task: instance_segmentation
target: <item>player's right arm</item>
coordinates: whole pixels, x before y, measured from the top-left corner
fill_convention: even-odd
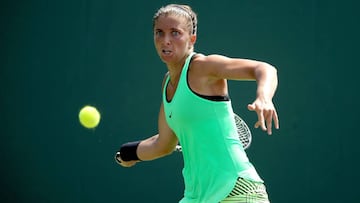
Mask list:
[[[173,151],[178,142],[177,138],[173,131],[170,128],[167,123],[165,119],[165,116],[163,104],[161,104],[158,121],[158,127],[159,133],[145,140],[141,141],[139,145],[137,150],[138,156],[140,160],[151,160],[155,159],[171,154]]]
[[[121,147],[120,151],[124,151],[117,159],[119,164],[125,167],[130,167],[134,165],[140,161],[147,161],[152,160],[171,154],[176,146],[178,142],[177,138],[173,131],[169,127],[165,119],[165,116],[163,104],[161,104],[158,121],[158,128],[159,132],[155,135],[139,142],[126,143]],[[124,153],[136,153],[130,157],[137,157],[133,160],[129,160],[125,161],[122,158],[130,155],[124,155]],[[126,148],[130,148],[130,150],[123,150]]]
[[[175,134],[167,124],[165,115],[164,106],[162,102],[160,108],[158,119],[158,134],[155,135],[145,140],[141,141],[137,150],[138,156],[140,160],[151,160],[159,158],[167,155],[172,153],[178,142],[177,138]],[[163,78],[162,87],[162,91],[163,91],[165,84],[167,78],[169,73],[167,72]]]
[[[135,157],[134,160],[130,160],[124,161],[122,158],[125,156],[118,156],[117,161],[119,164],[125,167],[130,167],[134,165],[141,160],[144,161],[153,160],[167,155],[172,153],[178,142],[177,138],[175,134],[168,125],[166,121],[165,113],[163,103],[162,103],[160,107],[158,118],[158,134],[146,139],[139,142],[135,142],[129,143],[124,144],[120,150],[121,151],[125,151],[126,153],[132,153],[132,155],[130,154],[130,157]],[[164,88],[164,81],[163,86]]]

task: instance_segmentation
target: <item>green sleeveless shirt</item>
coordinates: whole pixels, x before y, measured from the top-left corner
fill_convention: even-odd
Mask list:
[[[166,95],[166,88],[169,82],[169,76],[166,80],[163,92],[163,100],[166,119],[169,126],[175,133],[182,146],[182,150],[184,161],[183,175],[185,184],[184,198],[179,202],[184,203],[217,203],[224,199],[232,190],[238,177],[260,182],[262,181],[251,163],[250,163],[238,137],[231,104],[231,101],[214,101],[203,98],[192,91],[189,86],[187,80],[187,75],[190,61],[194,53],[191,53],[187,59],[182,70],[176,91],[171,101],[168,101]]]

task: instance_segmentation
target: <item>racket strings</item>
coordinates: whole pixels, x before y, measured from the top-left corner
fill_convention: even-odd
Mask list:
[[[243,148],[246,149],[250,146],[252,140],[251,139],[252,137],[251,132],[246,123],[236,114],[234,114],[235,122],[237,129],[238,135],[240,140],[243,145]],[[180,144],[179,144],[175,147],[174,151],[178,152],[182,152],[182,148]]]
[[[239,116],[235,115],[235,121],[239,138],[243,145],[244,149],[245,149],[250,145],[251,141],[251,134],[250,130],[246,124]]]

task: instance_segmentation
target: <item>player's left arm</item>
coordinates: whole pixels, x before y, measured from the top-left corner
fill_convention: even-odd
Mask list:
[[[257,84],[256,98],[253,103],[248,105],[248,109],[257,112],[258,120],[255,124],[255,128],[261,127],[262,130],[267,131],[268,134],[272,134],[272,121],[277,130],[279,127],[279,122],[277,113],[272,100],[278,85],[277,69],[273,66],[265,62],[247,59],[231,58],[219,55],[208,55],[210,56],[197,57],[196,62],[199,66],[206,67],[204,70],[208,76],[214,80],[222,79],[235,80],[255,80]]]
[[[257,84],[256,98],[254,102],[248,105],[248,110],[256,112],[258,116],[258,120],[255,124],[255,128],[261,127],[262,130],[266,131],[270,136],[272,133],[272,121],[275,128],[279,130],[279,121],[277,112],[272,100],[276,90],[278,84],[277,71],[274,67],[266,63],[260,63],[260,65],[255,68],[254,73]]]

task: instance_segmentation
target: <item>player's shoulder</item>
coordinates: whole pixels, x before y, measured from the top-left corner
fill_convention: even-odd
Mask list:
[[[193,58],[191,63],[192,67],[196,68],[200,68],[204,70],[204,67],[210,68],[213,67],[218,66],[218,65],[223,63],[224,61],[228,59],[228,57],[222,55],[216,54],[205,55],[203,54],[195,54]]]
[[[229,58],[223,55],[217,54],[203,55],[205,54],[195,54],[192,60],[194,63],[207,64],[216,63],[220,61],[222,61],[227,59]]]

